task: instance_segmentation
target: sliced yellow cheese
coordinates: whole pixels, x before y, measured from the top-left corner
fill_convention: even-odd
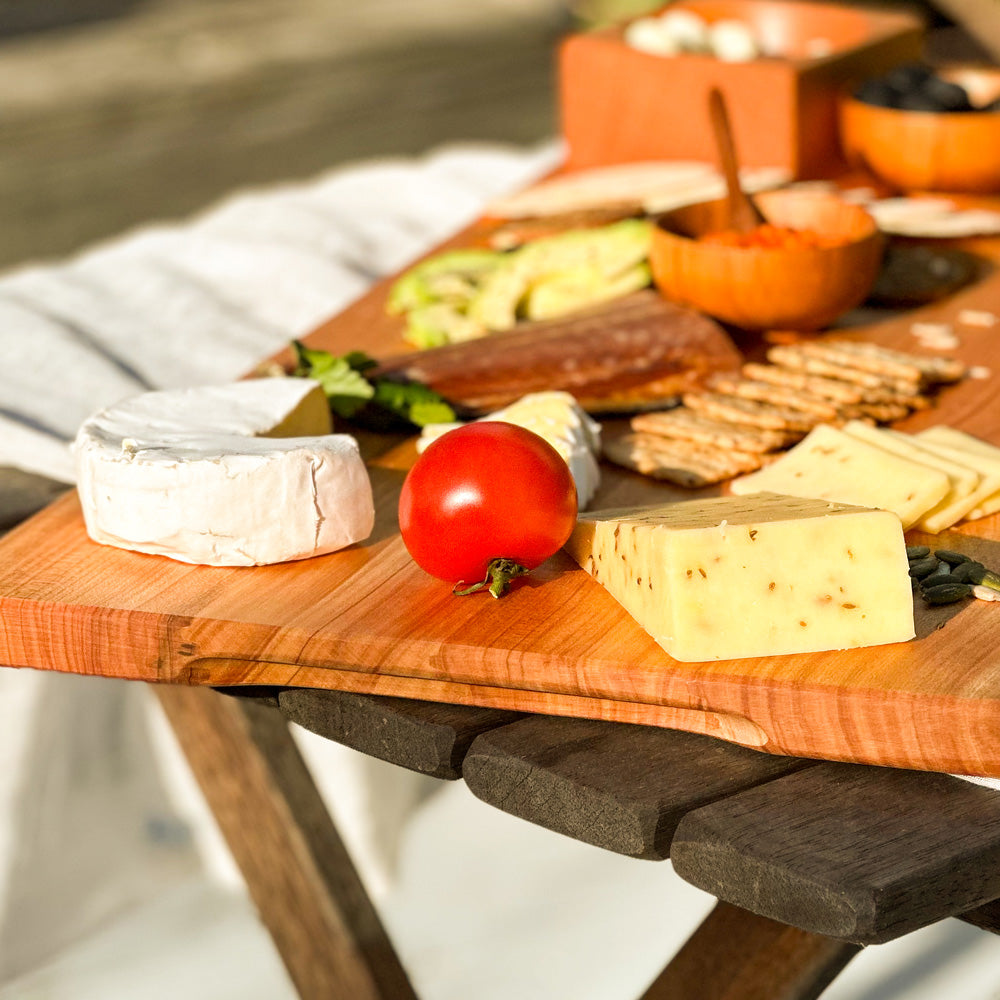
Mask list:
[[[859,421],[850,421],[842,428],[845,433],[883,449],[887,452],[941,471],[949,478],[949,488],[942,500],[925,512],[916,522],[917,527],[927,532],[936,534],[956,523],[975,505],[979,498],[978,490],[982,477],[968,462],[963,464],[918,443],[912,436],[886,428],[876,428]]]
[[[909,640],[914,634],[912,600],[903,533],[896,514],[829,502],[761,493],[746,497],[726,497],[671,503],[655,507],[605,511],[582,515],[566,549],[673,658],[684,661],[702,661],[848,648]]]
[[[947,475],[938,469],[895,455],[828,425],[819,425],[798,444],[766,468],[731,481],[731,490],[736,496],[765,491],[803,497],[810,497],[888,510],[897,514],[907,529],[944,498],[950,487]]]
[[[956,449],[974,465],[983,477],[984,481],[1000,474],[1000,449],[974,436],[950,427],[939,425],[924,430],[914,436],[927,445],[943,446]],[[1000,485],[993,492],[982,497],[965,515],[965,520],[973,520],[1000,511]]]
[[[971,495],[961,504],[962,519],[971,520],[983,515],[977,515],[972,512],[985,505],[993,503],[993,498],[1000,493],[1000,461],[977,456],[972,453],[937,442],[921,439],[921,445],[930,453],[937,455],[943,461],[962,464],[975,470],[979,478],[978,485]],[[1000,509],[1000,499],[992,509]]]

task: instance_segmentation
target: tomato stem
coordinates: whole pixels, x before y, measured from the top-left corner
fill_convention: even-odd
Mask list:
[[[460,581],[453,590],[454,596],[467,596],[488,587],[489,591],[494,598],[499,598],[508,592],[510,581],[516,577],[528,575],[529,570],[512,559],[501,557],[490,559],[485,578],[481,581],[461,590],[457,589],[465,581]]]

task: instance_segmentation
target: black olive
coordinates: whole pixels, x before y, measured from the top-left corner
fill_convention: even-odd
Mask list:
[[[882,80],[872,79],[864,82],[856,89],[855,94],[856,99],[868,104],[884,107],[895,107],[899,98],[899,93]]]
[[[936,102],[942,111],[954,112],[971,110],[972,106],[967,91],[959,85],[932,75],[921,85],[920,92]]]
[[[903,110],[925,112],[933,112],[938,113],[946,110],[934,96],[925,94],[921,91],[915,91],[901,95],[898,99],[897,107]]]
[[[925,64],[919,63],[906,63],[895,67],[885,73],[882,78],[886,84],[900,94],[904,94],[920,88],[927,80],[933,76],[933,70]]]

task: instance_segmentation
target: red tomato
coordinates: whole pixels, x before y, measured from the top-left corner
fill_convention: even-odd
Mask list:
[[[454,429],[432,443],[415,462],[404,483],[399,504],[399,522],[403,541],[414,560],[430,575],[452,582],[474,583],[486,579],[491,561],[498,559],[511,560],[526,571],[534,568],[556,552],[567,541],[577,519],[577,493],[566,462],[550,444],[535,433],[513,424],[482,420]]]

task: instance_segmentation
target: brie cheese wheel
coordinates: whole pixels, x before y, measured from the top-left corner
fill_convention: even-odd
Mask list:
[[[571,394],[563,391],[544,391],[527,395],[501,409],[487,415],[481,419],[507,422],[521,426],[536,433],[550,443],[568,464],[577,489],[579,509],[584,509],[592,498],[600,483],[600,472],[597,458],[601,450],[600,425],[585,412]],[[425,426],[417,442],[417,449],[420,453],[434,440],[462,423],[442,423]]]
[[[145,393],[99,412],[82,424],[74,444],[78,489],[88,534],[98,542],[141,552],[164,555],[184,562],[218,566],[250,566],[300,559],[334,551],[369,537],[375,522],[371,483],[354,438],[331,432],[329,409],[322,388],[312,380],[280,377],[250,380],[231,384]]]

